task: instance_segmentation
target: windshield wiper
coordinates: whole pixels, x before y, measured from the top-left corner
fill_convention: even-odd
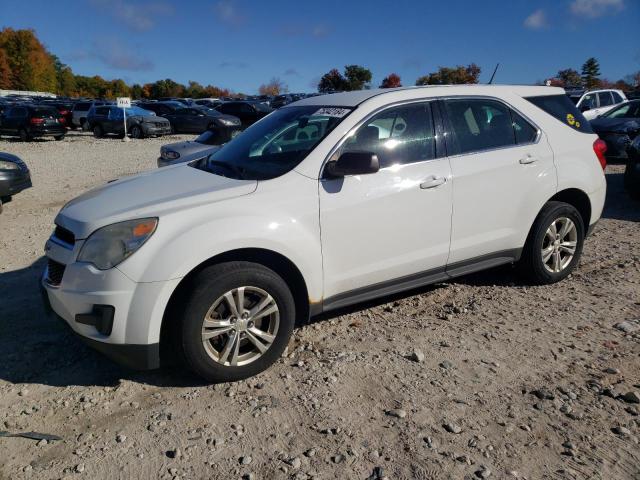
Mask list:
[[[230,171],[237,175],[238,179],[243,180],[244,178],[244,174],[241,168],[229,163],[222,161],[210,159],[207,163],[211,166],[216,165],[225,168]]]

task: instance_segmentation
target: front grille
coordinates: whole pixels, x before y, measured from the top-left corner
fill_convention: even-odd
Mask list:
[[[53,236],[57,238],[63,242],[73,246],[75,243],[75,237],[73,233],[66,229],[57,225],[56,226]]]
[[[48,266],[47,281],[50,285],[57,286],[61,283],[65,270],[65,265],[59,263],[51,259],[48,259]]]

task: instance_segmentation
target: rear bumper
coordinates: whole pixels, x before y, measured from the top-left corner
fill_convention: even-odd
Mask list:
[[[54,136],[64,135],[66,132],[66,128],[63,126],[58,126],[54,127],[30,127],[28,130],[29,135],[33,137]]]

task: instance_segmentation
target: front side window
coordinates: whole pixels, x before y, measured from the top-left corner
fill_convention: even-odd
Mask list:
[[[603,117],[610,118],[640,118],[640,102],[634,102],[632,103],[626,103],[604,114]]]
[[[588,110],[592,109],[597,108],[596,94],[588,94],[586,95],[585,95],[580,103],[580,108],[585,111]]]
[[[512,123],[510,109],[499,102],[487,99],[452,99],[445,101],[445,107],[455,138],[456,149],[459,154],[498,148],[514,145],[515,141],[514,127]]]
[[[404,164],[433,159],[435,155],[435,142],[434,125],[429,103],[418,103],[388,109],[378,114],[361,127],[345,141],[339,154],[350,151],[362,151],[375,153],[379,160],[381,169],[396,164]]]
[[[613,99],[610,92],[599,92],[598,94],[600,108],[601,107],[609,106],[614,104]]]
[[[520,115],[516,111],[511,110],[512,121],[516,139],[516,143],[520,145],[521,144],[533,143],[538,135],[538,130],[534,127]]]
[[[196,168],[226,177],[238,179],[265,180],[281,176],[294,168],[351,112],[351,108],[311,106],[301,106],[280,109],[269,115],[259,122],[254,124],[203,161],[191,165]]]

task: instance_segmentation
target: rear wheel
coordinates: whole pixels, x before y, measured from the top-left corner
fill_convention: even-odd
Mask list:
[[[95,138],[102,138],[104,135],[104,131],[101,125],[95,125],[93,128],[93,134]]]
[[[624,185],[625,189],[630,197],[635,200],[640,200],[640,163],[634,161],[629,159],[626,166],[625,170],[624,179]]]
[[[19,135],[20,141],[25,142],[31,140],[31,138],[26,130],[24,128],[19,130]]]
[[[553,201],[547,203],[538,215],[535,221],[525,245],[519,267],[522,274],[531,282],[535,284],[549,284],[557,282],[567,277],[577,266],[582,251],[585,234],[584,224],[581,216],[575,207],[567,203]]]
[[[248,262],[229,262],[208,267],[194,277],[192,292],[187,300],[180,326],[181,346],[186,364],[198,375],[210,382],[223,382],[240,380],[257,374],[266,369],[278,359],[286,347],[292,332],[295,320],[295,304],[291,292],[281,277],[271,270],[261,265]]]

